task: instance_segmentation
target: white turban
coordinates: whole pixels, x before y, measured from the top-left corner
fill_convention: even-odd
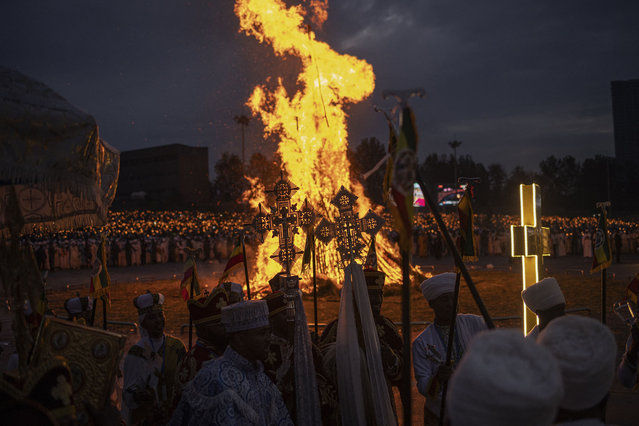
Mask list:
[[[447,403],[447,410],[450,416],[452,426],[481,426],[485,425],[500,426],[552,425],[559,404],[563,395],[561,375],[556,361],[546,349],[530,339],[525,339],[521,332],[511,329],[497,329],[481,332],[475,337],[451,379]]]
[[[244,300],[244,292],[243,287],[241,284],[233,282],[227,282],[229,281],[222,283],[221,286],[223,286],[227,292],[231,293],[231,292],[236,294],[239,295],[240,300]]]
[[[571,410],[581,410],[592,407],[599,403],[609,391],[614,379],[617,349],[614,337],[608,327],[593,319],[585,317],[571,315],[555,319],[539,334],[538,343],[548,348],[558,361],[563,379],[565,395],[559,407]]]
[[[269,326],[269,312],[267,302],[263,300],[247,300],[223,307],[221,311],[221,321],[227,334],[240,331],[256,329]]]
[[[149,312],[156,311],[162,311],[162,306],[165,300],[164,295],[160,293],[152,293],[148,292],[139,296],[134,299],[134,305],[138,310],[138,318],[140,326],[144,321],[146,316]],[[144,327],[141,327],[141,330],[144,330]]]
[[[77,314],[81,313],[85,311],[92,311],[92,301],[93,303],[92,297],[88,296],[89,297],[85,298],[86,306],[82,307],[83,298],[79,297],[70,298],[65,301],[64,306],[69,314]]]
[[[565,304],[565,299],[563,294],[556,279],[551,277],[543,279],[537,283],[530,286],[521,292],[521,296],[526,305],[534,312],[538,312],[560,304]]]
[[[455,273],[449,272],[436,275],[422,282],[420,286],[424,298],[430,302],[434,300],[441,295],[454,292],[456,275]]]

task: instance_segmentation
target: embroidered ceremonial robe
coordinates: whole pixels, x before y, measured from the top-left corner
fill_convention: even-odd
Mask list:
[[[172,397],[174,390],[175,378],[178,365],[185,355],[186,349],[183,343],[178,339],[165,335],[163,344],[159,339],[153,345],[149,337],[143,337],[133,346],[129,350],[125,358],[123,376],[124,374],[122,416],[127,425],[140,424],[159,424],[166,423],[170,417],[174,406]],[[155,401],[151,407],[140,407],[133,397],[135,388],[142,390],[149,387],[153,392]]]
[[[293,424],[279,390],[264,372],[262,363],[258,361],[256,366],[231,348],[227,347],[222,357],[204,364],[194,379],[185,386],[181,399],[169,424],[174,425],[194,426],[209,425],[234,425],[243,426],[254,425],[267,426],[276,425],[287,426]]]
[[[182,391],[186,384],[192,380],[205,362],[215,359],[221,356],[223,352],[209,343],[201,339],[198,339],[192,349],[187,353],[178,366],[175,381],[174,394],[173,398],[176,406],[181,397]]]
[[[413,342],[412,352],[414,372],[418,390],[426,399],[425,408],[433,414],[439,417],[441,401],[441,384],[437,383],[436,374],[439,367],[445,363],[446,357],[447,337],[442,336],[435,325],[431,323]],[[456,322],[453,353],[454,366],[461,358],[475,334],[487,328],[481,317],[467,314],[458,314]]]

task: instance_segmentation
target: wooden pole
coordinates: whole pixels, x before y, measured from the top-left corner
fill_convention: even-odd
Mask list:
[[[454,343],[454,336],[455,332],[458,307],[458,302],[460,286],[461,273],[457,271],[456,276],[454,292],[454,302],[453,311],[451,317],[451,321],[449,325],[449,330],[445,366],[452,366],[451,357],[452,359],[452,350]],[[440,426],[444,426],[445,414],[445,407],[448,381],[443,383],[442,392],[442,396],[440,412],[440,420],[439,422]]]
[[[246,285],[247,293],[247,299],[250,300],[251,298],[250,286],[249,277],[248,271],[247,260],[245,245],[245,240],[244,242],[245,235],[246,234],[242,233],[241,240],[242,249],[243,253],[243,260],[245,276]]]
[[[316,266],[315,243],[314,233],[312,233],[311,238],[312,261],[313,283],[313,292],[314,312],[315,334],[317,341],[319,341],[318,322],[318,316],[317,293],[317,285]]]
[[[412,425],[412,406],[411,383],[411,337],[410,310],[410,255],[406,250],[401,250],[402,262],[402,275],[403,279],[402,292],[402,322],[403,344],[403,370],[401,382],[401,391],[403,410],[403,419],[405,425]]]

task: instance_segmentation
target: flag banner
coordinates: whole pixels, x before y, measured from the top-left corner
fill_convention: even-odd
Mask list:
[[[200,294],[199,278],[198,278],[196,262],[192,256],[188,256],[186,263],[185,261],[184,271],[184,275],[182,280],[180,284],[181,294],[184,301],[189,300],[190,296],[190,286],[193,285],[193,295],[196,296]]]
[[[473,211],[471,201],[471,196],[470,191],[465,191],[457,207],[459,216],[460,228],[460,252],[463,261],[477,262],[478,258],[474,238]]]
[[[593,261],[590,273],[599,271],[608,268],[612,262],[611,246],[607,229],[607,220],[605,211],[603,211],[599,216],[599,221],[596,229],[593,254]]]
[[[630,300],[636,305],[638,300],[639,288],[639,273],[637,273],[633,279],[629,284],[626,289],[626,298]]]
[[[376,243],[375,235],[372,235],[371,241],[369,249],[363,266],[364,270],[373,270],[378,271],[378,266],[376,248],[375,241]]]
[[[304,252],[303,253],[301,273],[303,275],[309,274],[310,270],[311,263],[312,257],[312,250],[314,250],[313,243],[313,231],[311,227],[307,233],[307,235]]]
[[[416,160],[417,134],[413,111],[405,105],[400,116],[400,132],[396,139],[392,127],[389,144],[389,148],[391,156],[385,179],[385,186],[390,184],[390,199],[389,206],[400,237],[399,241],[400,249],[410,253],[412,242],[412,229],[414,212],[413,201],[413,188],[416,177]]]
[[[220,277],[219,284],[225,281],[235,269],[243,264],[245,260],[243,254],[242,249],[241,236],[238,238],[233,250],[223,272],[222,276]]]
[[[106,253],[106,239],[102,235],[100,244],[98,248],[96,259],[93,266],[89,295],[95,298],[100,298],[106,301],[110,304],[110,292],[109,294],[110,278],[107,268]]]

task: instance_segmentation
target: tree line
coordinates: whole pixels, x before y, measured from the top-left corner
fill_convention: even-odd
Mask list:
[[[612,201],[611,213],[614,217],[637,216],[639,209],[639,174],[633,160],[622,160],[600,155],[580,161],[571,156],[559,158],[551,155],[539,163],[539,171],[533,172],[518,166],[507,172],[501,164],[495,163],[486,165],[474,161],[469,154],[455,157],[451,154],[430,153],[419,165],[419,172],[434,197],[437,184],[453,184],[455,160],[457,164],[457,176],[476,177],[481,181],[475,185],[473,204],[476,212],[487,213],[519,214],[519,184],[540,184],[542,197],[542,211],[544,215],[573,216],[591,215],[596,211],[595,204],[600,201]],[[261,153],[253,154],[245,168],[237,155],[225,152],[214,165],[215,175],[211,188],[215,209],[230,211],[246,209],[245,203],[237,203],[251,184],[244,176],[257,177],[264,183],[266,188],[271,188],[280,175],[280,158],[269,158]],[[349,148],[348,155],[351,165],[351,175],[362,182],[367,196],[375,203],[384,205],[382,190],[385,167],[381,167],[364,181],[362,175],[373,168],[386,154],[386,146],[375,137],[363,139],[354,149]]]

